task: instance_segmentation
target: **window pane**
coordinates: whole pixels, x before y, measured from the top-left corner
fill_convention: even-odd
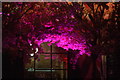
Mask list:
[[[48,46],[49,42],[45,42],[41,44],[41,48],[43,49],[43,53],[51,53],[51,46]]]
[[[52,70],[52,78],[56,80],[67,80],[67,70]]]
[[[33,79],[34,77],[34,57],[33,57],[29,58],[29,59],[28,63],[24,64],[25,66],[24,75],[25,79]]]
[[[27,69],[31,68],[34,68],[34,57],[31,57],[28,62],[28,63],[25,64],[25,69],[29,70]]]
[[[52,65],[53,69],[67,69],[67,60],[68,62],[67,58],[67,54],[52,54]]]
[[[51,70],[36,70],[35,75],[36,78],[39,79],[50,79],[51,77]]]
[[[38,69],[50,69],[51,67],[51,55],[49,54],[40,54],[38,58],[36,59],[35,68]]]

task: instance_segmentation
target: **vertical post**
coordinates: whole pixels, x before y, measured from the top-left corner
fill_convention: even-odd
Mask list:
[[[52,44],[50,47],[50,51],[51,61],[51,80],[52,80]]]
[[[102,80],[106,80],[107,76],[107,71],[106,68],[107,70],[106,61],[107,61],[106,58],[107,60],[106,55],[102,55],[101,58],[102,56]]]
[[[34,54],[34,80],[35,78],[35,61],[36,63],[35,58],[35,51]]]

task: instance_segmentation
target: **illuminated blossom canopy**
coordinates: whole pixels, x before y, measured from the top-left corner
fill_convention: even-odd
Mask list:
[[[54,3],[48,2],[20,2],[16,2],[12,3],[3,3],[3,14],[2,12],[3,18],[3,32],[6,34],[3,34],[3,44],[4,44],[3,48],[8,48],[11,50],[16,51],[18,51],[14,49],[19,49],[25,51],[26,54],[29,54],[31,52],[31,48],[32,46],[35,50],[37,48],[41,49],[40,44],[44,42],[49,42],[49,46],[54,43],[57,46],[69,51],[69,49],[75,50],[79,50],[79,55],[81,55],[85,54],[89,55],[92,53],[96,54],[105,53],[109,50],[108,43],[110,45],[114,44],[112,42],[108,37],[112,34],[109,29],[115,29],[116,33],[118,24],[117,22],[118,18],[114,19],[117,15],[117,13],[113,13],[118,10],[117,6],[115,9],[115,5],[119,6],[118,4],[114,3],[92,3],[72,2],[61,2],[57,3],[53,2]],[[113,21],[117,21],[114,24]],[[117,26],[113,28],[112,27],[114,26]],[[109,26],[112,24],[113,26]],[[37,50],[40,51],[42,50]]]
[[[53,43],[57,45],[55,46],[62,47],[64,49],[68,50],[70,49],[75,50],[79,50],[81,55],[84,54],[88,54],[90,53],[89,48],[86,44],[86,40],[85,40],[84,36],[83,36],[74,29],[74,26],[76,26],[80,27],[80,25],[75,25],[79,22],[75,20],[74,14],[72,10],[71,12],[69,8],[64,8],[64,9],[60,6],[67,6],[67,3],[47,3],[41,4],[43,3],[37,3],[33,10],[31,12],[31,10],[23,16],[22,17],[20,20],[20,24],[22,28],[23,27],[26,25],[31,25],[33,26],[32,29],[33,32],[32,32],[27,35],[30,39],[28,39],[29,44],[31,44],[32,41],[40,47],[40,44],[44,42],[51,42],[48,44],[49,46]],[[36,32],[35,28],[39,29],[37,31],[36,33],[35,30]],[[41,11],[41,8],[43,8],[43,11]],[[53,6],[57,6],[55,7],[53,9]],[[39,36],[36,36],[37,35]]]

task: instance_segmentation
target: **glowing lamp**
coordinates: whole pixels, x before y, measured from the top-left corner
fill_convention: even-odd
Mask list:
[[[30,55],[30,56],[34,56],[34,53],[33,53],[31,54]]]

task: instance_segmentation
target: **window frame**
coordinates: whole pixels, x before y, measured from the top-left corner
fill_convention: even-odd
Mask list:
[[[53,75],[51,74],[53,74],[53,70],[61,71],[62,70],[64,72],[65,70],[66,74],[65,74],[66,76],[64,80],[68,78],[68,53],[67,52],[65,53],[52,53],[52,44],[50,47],[50,53],[41,53],[44,54],[50,54],[50,68],[43,69],[45,68],[41,69],[37,69],[36,66],[36,58],[35,60],[36,53],[33,54],[35,55],[31,57],[34,57],[34,68],[33,66],[34,72],[34,78],[36,78],[36,70],[50,70],[51,72],[50,71],[51,76],[50,74],[51,78],[52,79],[53,79]],[[67,69],[58,69],[53,69],[53,60],[52,62],[53,59],[52,58],[53,54],[61,54],[65,55],[66,53],[67,57],[67,64],[66,62],[67,65]],[[63,74],[64,74],[64,73],[63,73]]]

